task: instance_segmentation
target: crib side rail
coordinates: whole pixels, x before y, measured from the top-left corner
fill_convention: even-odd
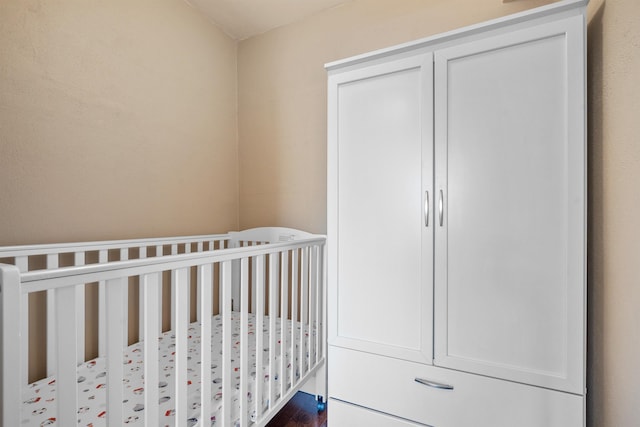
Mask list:
[[[283,227],[258,227],[239,231],[232,231],[228,233],[231,246],[235,247],[251,245],[259,243],[267,243],[286,242],[296,240],[313,238],[313,237],[317,236],[307,232],[295,229]]]
[[[187,253],[224,248],[229,239],[228,233],[157,238],[69,243],[14,246],[0,247],[0,259],[7,263],[16,265],[21,272],[26,272],[41,269],[49,270],[58,268],[67,254],[66,264],[73,266],[82,266],[89,262],[89,258],[94,257],[94,261],[100,264],[109,262],[110,254],[119,260],[127,260],[134,257],[133,252],[137,251],[136,258],[141,259],[149,257],[155,250],[155,256],[163,256],[165,251],[175,255],[180,251]],[[76,320],[80,338],[76,356],[77,363],[83,363],[85,354],[84,335],[85,313],[84,286],[77,286],[75,290],[76,312]],[[47,336],[50,342],[47,346],[47,367],[55,366],[55,353],[53,345],[55,341],[55,332],[51,327],[56,314],[56,304],[53,292],[47,292],[46,305],[48,331]],[[99,334],[104,336],[105,330],[104,307],[100,307]],[[27,331],[21,337],[21,345],[25,354],[28,352],[29,338]],[[22,365],[22,376],[25,383],[28,377],[28,362]],[[22,323],[24,330],[28,331],[28,318],[24,309]],[[99,281],[100,302],[104,301],[104,283]],[[24,294],[22,303],[26,306],[29,302]],[[98,354],[104,355],[105,348],[101,347]],[[123,340],[128,341],[128,336],[125,332]],[[123,303],[127,304],[127,298],[125,294]],[[141,322],[140,334],[144,326]],[[48,373],[52,373],[52,368],[48,368]]]
[[[257,396],[268,396],[268,408],[264,412],[259,398],[254,401],[257,418],[255,425],[262,426],[325,360],[325,346],[317,340],[324,335],[324,319],[322,315],[323,271],[324,236],[296,241],[222,250],[63,268],[20,273],[15,266],[3,266],[1,270],[2,326],[2,413],[3,425],[20,425],[19,411],[24,384],[18,373],[21,361],[28,360],[18,344],[20,330],[25,330],[21,324],[24,296],[44,290],[55,293],[56,315],[53,327],[56,332],[56,369],[58,397],[58,422],[62,425],[73,425],[77,423],[78,394],[76,381],[77,365],[73,356],[77,350],[78,340],[76,287],[87,283],[104,282],[106,306],[106,352],[109,389],[107,399],[107,426],[122,425],[123,377],[124,324],[125,319],[122,300],[129,277],[138,277],[144,290],[142,318],[146,327],[143,332],[145,377],[145,413],[154,414],[158,408],[157,334],[159,278],[163,271],[170,271],[175,290],[172,302],[176,313],[176,353],[175,358],[176,426],[186,425],[186,401],[188,302],[188,272],[194,267],[197,271],[199,305],[206,318],[210,315],[214,265],[218,265],[221,315],[223,319],[222,382],[226,391],[231,389],[231,304],[234,283],[241,283],[241,329],[247,331],[249,283],[258,292],[256,342],[269,349],[269,358],[265,365],[259,356],[257,364],[269,369],[271,379],[264,384],[257,380]],[[268,341],[263,337],[261,312],[269,311],[272,320],[279,311],[284,323],[288,315],[295,316],[303,326],[298,336],[294,328],[291,336],[286,335],[284,326],[279,337],[272,335]],[[299,354],[298,366],[293,362],[291,368],[281,365],[282,370],[289,369],[290,382],[275,383],[276,354],[273,345],[276,338],[290,348],[291,354]],[[230,410],[231,392],[223,393],[222,425],[230,425]],[[245,414],[251,405],[245,392],[241,401],[241,413]],[[247,391],[248,369],[244,369],[240,385],[241,390]],[[202,366],[209,366],[211,354],[201,350]],[[211,401],[210,390],[202,386],[202,403]],[[290,302],[274,298],[276,290],[293,298]],[[249,367],[245,348],[241,353],[241,366]],[[235,280],[233,265],[236,261],[240,263],[239,280]],[[201,348],[210,348],[210,340],[204,333]],[[146,420],[148,425],[158,425],[152,415]],[[204,381],[211,374],[202,371]],[[207,402],[201,409],[207,411]]]
[[[67,253],[76,255],[74,261],[81,257],[75,254],[86,254],[90,252],[111,251],[115,250],[127,252],[132,249],[141,249],[145,255],[141,254],[139,258],[146,258],[146,248],[162,248],[166,246],[171,246],[171,254],[177,254],[177,245],[203,245],[207,243],[222,242],[229,240],[229,234],[209,234],[207,235],[200,235],[135,239],[84,242],[28,245],[6,246],[0,248],[0,259],[7,258],[15,258],[15,264],[24,272],[31,270],[28,264],[28,257],[37,256],[47,256],[47,264],[44,269],[59,268],[54,262],[48,262],[56,256]],[[184,248],[186,253],[191,252],[191,249]],[[83,265],[75,262],[71,265]],[[201,248],[195,252],[201,252]],[[157,253],[156,256],[163,255]]]

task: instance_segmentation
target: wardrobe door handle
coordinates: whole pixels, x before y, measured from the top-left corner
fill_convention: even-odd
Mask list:
[[[416,382],[433,388],[445,390],[452,390],[455,388],[451,385],[450,385],[429,380],[420,378],[415,378]]]
[[[443,226],[443,212],[444,208],[443,203],[443,192],[442,188],[439,192],[439,197],[440,195],[439,202],[439,220],[440,226]]]
[[[425,227],[428,227],[429,225],[430,203],[429,205],[429,192],[425,191],[424,213],[425,219]]]

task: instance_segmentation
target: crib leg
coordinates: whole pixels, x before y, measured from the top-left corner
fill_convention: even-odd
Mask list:
[[[323,396],[318,395],[316,396],[317,404],[317,408],[318,412],[321,412],[327,409],[327,404],[324,400]]]

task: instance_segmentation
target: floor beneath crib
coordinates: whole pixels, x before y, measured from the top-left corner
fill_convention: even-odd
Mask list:
[[[327,427],[327,410],[320,412],[317,411],[317,404],[314,396],[303,392],[298,392],[285,406],[269,423],[266,427]]]

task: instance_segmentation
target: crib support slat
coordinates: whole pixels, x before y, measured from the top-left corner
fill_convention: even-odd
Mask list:
[[[240,281],[241,293],[240,297],[241,307],[241,314],[240,337],[241,337],[240,346],[240,426],[248,426],[248,385],[249,363],[248,340],[249,342],[248,327],[248,301],[249,297],[248,280],[248,269],[249,265],[248,258],[242,258],[241,262],[240,271],[241,278]]]
[[[257,288],[257,271],[255,267],[257,258],[255,256],[251,258],[253,267],[251,270],[251,312],[255,314],[256,312],[256,304],[257,298],[256,294]]]
[[[22,308],[20,312],[21,317],[20,322],[22,326],[22,330],[27,332],[21,335],[20,342],[20,354],[27,355],[29,351],[29,313],[28,309],[29,305],[29,294],[24,294],[20,296]],[[15,257],[15,265],[21,273],[28,271],[28,256],[22,256],[18,257]],[[21,363],[21,376],[23,385],[28,385],[28,363]]]
[[[106,327],[107,343],[107,416],[108,427],[121,427],[123,424],[123,378],[124,372],[123,361],[124,339],[123,335],[124,313],[125,307],[122,305],[123,297],[128,282],[126,277],[107,280],[105,284],[106,292],[107,323]]]
[[[99,281],[98,284],[98,353],[101,358],[106,356],[106,308],[106,281]],[[98,253],[98,262],[102,264],[108,261],[108,250],[100,250]]]
[[[128,339],[128,321],[129,323],[128,316],[128,284],[126,285],[127,290],[123,293],[123,298],[122,302],[124,309],[123,335],[124,344],[125,348],[129,344]],[[120,248],[120,261],[125,261],[129,259],[129,248]]]
[[[309,306],[308,337],[309,341],[308,362],[309,367],[313,366],[311,361],[315,361],[316,345],[315,337],[313,332],[316,321],[316,302],[317,272],[317,246],[310,247],[310,267],[309,290],[309,300],[308,302]]]
[[[155,427],[159,425],[158,407],[159,393],[158,385],[159,381],[158,322],[157,314],[159,303],[159,288],[161,284],[159,279],[160,273],[153,273],[145,275],[140,279],[141,289],[144,293],[145,297],[142,301],[143,307],[144,329],[143,334],[144,340],[143,344],[144,360],[144,374],[145,382],[144,386],[145,400],[145,427]]]
[[[175,297],[172,304],[175,314],[175,380],[176,402],[175,423],[176,427],[185,427],[187,418],[187,380],[187,364],[188,342],[187,338],[188,332],[188,283],[187,278],[189,269],[185,268],[181,268],[176,270],[172,270],[172,282]]]
[[[264,309],[265,277],[264,269],[265,261],[264,255],[256,256],[256,280],[254,284],[256,288],[256,375],[256,394],[255,398],[256,412],[257,420],[262,416],[263,385],[264,387],[263,360],[262,355],[264,347]]]
[[[21,339],[20,333],[23,329],[22,320],[26,317],[22,314],[28,310],[24,303],[24,299],[20,292],[20,268],[8,265],[1,265],[0,271],[0,352],[2,359],[0,366],[0,372],[2,379],[0,386],[0,425],[9,426],[21,426],[20,411],[15,409],[21,407],[22,401],[22,388],[26,386],[27,379],[24,367],[28,365],[27,359],[21,356],[25,339]]]
[[[144,310],[144,299],[145,301],[144,287],[140,281],[138,285],[139,299],[139,306],[138,310],[139,316],[138,315],[139,323],[139,328],[138,326],[140,340],[144,338],[144,331],[145,317],[143,316]],[[139,249],[139,259],[143,259],[147,258],[147,247],[142,245]]]
[[[233,375],[231,364],[231,356],[232,324],[231,310],[232,286],[232,261],[223,261],[221,267],[221,272],[222,280],[221,284],[222,292],[222,362],[222,388],[223,392],[222,399],[223,403],[222,408],[221,426],[231,426],[231,399],[232,395],[231,386],[231,379]]]
[[[198,269],[196,285],[196,301],[197,299],[196,306],[196,321],[199,322],[203,319],[202,314],[202,307],[200,303],[200,300],[202,292],[202,281],[200,276],[201,274],[200,269]]]
[[[55,296],[56,294],[54,290],[47,290],[47,326],[46,324],[47,334],[46,338],[47,346],[47,375],[51,376],[55,374],[57,348],[56,320],[56,309]],[[46,263],[47,269],[54,269],[59,267],[59,258],[57,253],[53,254],[48,254],[46,257]]]
[[[324,314],[324,307],[323,303],[324,299],[324,272],[323,268],[324,256],[324,248],[321,246],[317,246],[317,293],[316,297],[317,309],[317,319],[315,327],[316,339],[316,356],[315,361],[318,362],[324,358],[324,327],[325,323]]]
[[[232,297],[231,295],[232,303],[232,308],[235,312],[239,310],[240,291],[240,259],[232,260]]]
[[[198,280],[197,284],[199,289],[198,300],[199,298],[199,312],[202,313],[201,328],[201,385],[201,415],[202,425],[210,425],[211,401],[212,384],[211,377],[211,336],[212,300],[213,269],[211,264],[206,264],[198,267]]]
[[[277,379],[276,364],[277,321],[278,315],[278,297],[279,283],[278,279],[279,273],[279,259],[280,253],[272,253],[269,257],[270,264],[269,271],[270,275],[269,284],[269,353],[269,379],[268,383],[269,397],[269,408],[272,409],[276,402],[276,377]]]
[[[292,252],[292,292],[291,303],[292,307],[291,312],[292,323],[291,332],[291,347],[290,351],[291,359],[291,378],[292,384],[296,381],[297,363],[298,358],[296,353],[297,333],[297,324],[296,320],[298,319],[298,289],[299,283],[298,279],[299,265],[299,250],[297,249]]]
[[[287,349],[288,301],[289,303],[288,294],[289,272],[288,260],[289,262],[289,251],[281,253],[281,270],[280,291],[281,299],[280,320],[281,324],[280,343],[280,364],[280,394],[281,398],[284,396],[287,389]]]
[[[170,326],[173,331],[176,327],[176,305],[171,303],[171,321]],[[175,301],[176,289],[176,285],[172,279],[170,286],[171,297],[173,301]],[[171,255],[175,255],[178,254],[178,245],[173,243],[170,247]]]
[[[300,301],[301,312],[300,323],[301,328],[300,335],[299,352],[300,350],[299,365],[300,377],[303,377],[309,367],[308,362],[306,361],[308,337],[305,331],[308,323],[308,302],[309,270],[309,250],[305,246],[302,250],[301,279],[301,288],[300,292],[301,296]]]
[[[85,316],[85,285],[79,285],[75,287],[75,298],[76,304],[75,308],[76,312],[77,348],[77,364],[82,364],[85,360],[85,325],[86,321]],[[85,265],[85,252],[76,252],[74,255],[74,266],[81,266]]]
[[[21,272],[27,272],[28,270],[28,256],[17,256],[19,257],[15,257],[15,265],[19,270]]]
[[[161,335],[163,331],[163,291],[162,274],[160,277],[160,281],[158,295],[159,300],[158,315],[159,320],[158,325],[158,335]],[[156,257],[163,256],[163,246],[159,244],[156,248]]]
[[[188,321],[190,324],[191,314],[191,296],[190,298],[191,292],[191,275],[190,270],[187,275],[187,286],[188,294],[187,303]],[[184,254],[188,254],[192,252],[191,247],[192,247],[191,243],[185,243],[184,246]]]
[[[76,287],[68,286],[56,290],[56,320],[55,325],[59,339],[57,350],[56,386],[58,403],[58,418],[60,425],[77,425],[77,415],[78,395],[76,375],[76,359],[78,352],[76,309],[77,305],[76,296],[77,298]]]

